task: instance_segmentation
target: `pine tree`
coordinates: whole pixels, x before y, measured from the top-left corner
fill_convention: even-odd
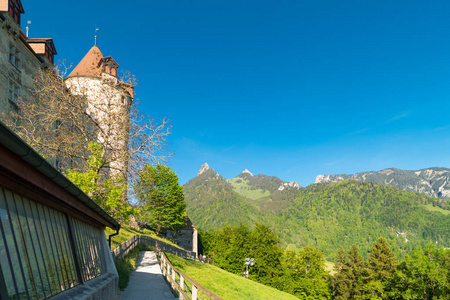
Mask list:
[[[340,272],[337,273],[334,278],[335,299],[341,300],[348,299],[356,299],[361,295],[362,277],[364,265],[364,262],[361,256],[359,255],[357,247],[353,245],[348,253],[347,257],[344,263],[341,263],[341,267]],[[342,262],[344,257],[345,256],[338,252],[338,256]]]
[[[394,273],[397,264],[394,252],[390,248],[386,241],[381,236],[373,245],[369,256],[369,260],[367,266],[364,271],[363,279],[364,283],[362,289],[362,294],[361,299],[387,299],[386,290],[386,286],[388,281]]]

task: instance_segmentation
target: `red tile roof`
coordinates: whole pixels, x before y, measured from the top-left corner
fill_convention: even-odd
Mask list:
[[[99,67],[99,63],[103,56],[100,50],[97,46],[93,46],[79,63],[67,77],[80,76],[89,76],[98,77],[101,75],[101,71]]]

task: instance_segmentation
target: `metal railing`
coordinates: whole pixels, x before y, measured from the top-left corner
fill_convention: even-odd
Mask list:
[[[157,245],[163,250],[174,254],[181,257],[186,258],[195,259],[196,257],[195,252],[190,251],[183,249],[177,247],[151,237],[143,235],[135,235],[126,241],[122,243],[116,248],[113,250],[112,255],[115,261],[118,258],[122,258],[126,255],[136,246],[140,244],[148,245],[156,249]]]
[[[196,300],[199,298],[199,294],[205,295],[209,299],[218,300],[222,300],[221,298],[214,294],[179,270],[174,267],[170,262],[166,256],[163,251],[158,245],[158,241],[156,245],[157,255],[158,261],[162,272],[167,281],[171,286],[179,295],[179,300],[189,300],[187,299]]]

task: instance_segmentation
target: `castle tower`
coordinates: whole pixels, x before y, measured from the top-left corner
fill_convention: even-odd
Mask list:
[[[66,85],[73,94],[79,96],[86,101],[86,111],[98,126],[96,126],[97,141],[92,141],[102,144],[109,162],[108,167],[108,176],[120,174],[126,177],[127,173],[130,109],[133,98],[133,86],[123,82],[118,79],[118,72],[119,64],[110,56],[104,57],[99,48],[95,45],[88,52],[80,62],[67,77],[65,80]]]

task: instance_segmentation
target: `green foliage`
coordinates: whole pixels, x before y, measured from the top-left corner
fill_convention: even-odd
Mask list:
[[[184,186],[185,199],[187,204],[187,213],[196,227],[206,230],[216,230],[227,225],[243,224],[250,227],[256,220],[256,216],[259,215],[258,209],[253,205],[247,202],[244,197],[235,192],[230,184],[226,180],[211,169],[203,173],[188,182]]]
[[[325,256],[321,251],[311,246],[307,246],[297,252],[295,251],[286,251],[285,260],[285,283],[284,290],[302,299],[331,299],[332,291],[330,277],[325,269]]]
[[[386,288],[388,281],[392,276],[395,271],[397,264],[394,254],[387,243],[384,238],[379,238],[373,245],[369,257],[366,269],[364,270],[362,292],[361,299],[372,299],[376,296],[377,299],[384,299],[387,297]]]
[[[345,258],[340,253],[339,256],[340,260],[339,265],[339,271],[334,277],[334,293],[335,299],[341,300],[348,299],[357,299],[361,294],[361,289],[363,282],[363,273],[365,265],[363,259],[359,254],[357,247],[353,244],[350,250]]]
[[[241,223],[239,226],[235,227],[227,226],[222,228],[215,233],[215,242],[213,247],[212,258],[215,264],[219,267],[232,273],[239,275],[243,273],[244,269],[244,259],[250,255],[249,247],[251,242],[250,237],[251,231]]]
[[[279,239],[273,231],[268,227],[266,225],[257,223],[255,227],[249,235],[249,257],[255,258],[255,264],[251,269],[249,277],[263,284],[281,289],[282,285],[282,277],[283,271],[282,266],[283,254],[283,250],[279,245]]]
[[[242,224],[235,227],[227,226],[220,229],[213,234],[213,242],[208,243],[212,246],[211,257],[215,265],[223,269],[238,275],[243,275],[245,270],[245,258],[254,258],[255,262],[255,266],[249,266],[249,278],[269,286],[280,288],[282,287],[283,268],[282,264],[283,256],[283,249],[278,245],[279,240],[275,234],[266,226],[262,224],[258,224],[251,230]]]
[[[407,257],[398,267],[390,283],[391,286],[390,299],[449,299],[450,291],[450,251],[442,248],[437,248],[432,244],[428,244],[425,249],[416,248],[412,255]]]
[[[168,167],[158,163],[155,167],[147,164],[139,173],[136,185],[136,193],[140,203],[143,221],[150,223],[155,222],[157,226],[156,234],[159,234],[160,228],[165,227],[175,230],[184,225],[184,220],[186,204],[184,200],[183,187],[178,184],[178,178],[175,172]]]
[[[88,162],[88,170],[85,172],[79,172],[68,169],[68,178],[82,190],[101,207],[114,218],[120,222],[127,221],[130,215],[135,212],[126,199],[126,195],[128,187],[123,176],[119,175],[110,178],[100,175],[100,171],[106,162],[102,159],[102,147],[98,144],[94,143],[90,143],[89,148],[91,152]]]
[[[198,240],[198,254],[201,254],[206,255],[210,257],[212,253],[213,249],[215,232],[213,231],[207,231],[200,229],[202,228],[197,228]]]

